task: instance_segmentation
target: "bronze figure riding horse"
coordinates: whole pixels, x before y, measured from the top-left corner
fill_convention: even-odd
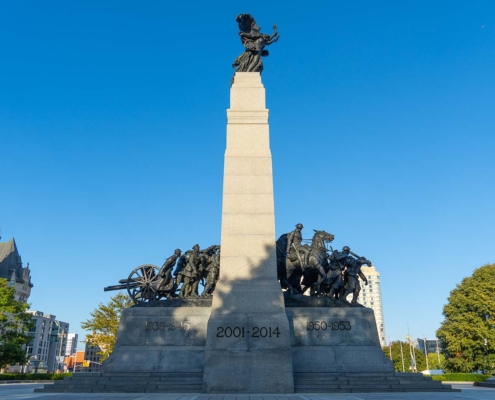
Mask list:
[[[302,293],[312,286],[319,286],[325,278],[328,265],[326,243],[334,241],[334,235],[323,231],[315,231],[309,251],[308,265],[301,265],[305,256],[298,256],[296,260],[292,260],[287,257],[286,249],[287,247],[287,234],[282,235],[276,242],[277,258],[277,266],[278,278],[283,289],[288,289],[291,294],[296,293]]]

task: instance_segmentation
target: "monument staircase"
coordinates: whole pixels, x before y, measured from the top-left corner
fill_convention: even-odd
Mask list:
[[[372,392],[444,392],[461,391],[457,389],[452,389],[451,385],[446,385],[439,381],[433,381],[431,377],[425,376],[419,373],[371,373],[294,373],[294,385],[295,393],[346,393],[351,392],[355,393]]]
[[[54,393],[72,392],[115,393],[203,393],[203,373],[76,373],[72,377],[56,381],[52,384],[46,384],[43,388],[35,389],[35,392]],[[446,392],[459,391],[421,374],[405,373],[294,373],[294,393],[352,393],[375,392]]]
[[[68,392],[89,393],[108,393],[112,392],[117,393],[201,393],[203,384],[203,373],[112,373],[82,373],[75,374],[71,377],[56,381],[52,384],[46,384],[43,388],[35,389],[35,392],[54,393]]]

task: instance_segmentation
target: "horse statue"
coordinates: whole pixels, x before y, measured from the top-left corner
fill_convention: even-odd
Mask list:
[[[286,252],[287,246],[287,234],[280,236],[276,243],[277,259],[277,268],[278,278],[283,289],[287,289],[291,294],[303,293],[309,288],[314,286],[318,287],[322,283],[326,276],[326,271],[328,267],[327,250],[325,243],[331,243],[334,239],[334,235],[323,231],[314,230],[315,233],[310,246],[305,245],[309,250],[308,265],[304,265],[304,260],[306,257],[298,255],[296,260],[292,260],[288,257]]]

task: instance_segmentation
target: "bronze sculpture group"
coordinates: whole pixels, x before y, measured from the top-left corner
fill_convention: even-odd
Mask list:
[[[188,250],[183,255],[180,249],[176,249],[172,255],[166,259],[161,268],[151,264],[144,264],[134,269],[126,279],[121,279],[118,285],[109,286],[104,288],[105,291],[127,289],[129,295],[136,304],[150,304],[161,299],[188,298],[207,298],[212,295],[219,277],[220,265],[220,245],[211,246],[204,250],[200,250],[199,245],[194,245],[192,250]],[[204,288],[199,296],[199,286],[201,282]]]
[[[344,246],[341,252],[325,246],[334,240],[334,235],[323,231],[314,230],[314,234],[310,245],[303,244],[302,234],[303,224],[297,224],[295,230],[287,234],[282,235],[277,241],[277,267],[278,277],[282,288],[287,290],[289,294],[303,294],[309,289],[311,296],[321,296],[347,303],[346,299],[349,294],[353,295],[351,304],[356,304],[361,288],[358,277],[362,279],[367,286],[367,279],[360,269],[364,265],[371,266],[371,262],[364,257],[360,257],[351,251],[348,246]]]
[[[360,269],[364,265],[371,266],[371,262],[364,257],[359,257],[345,245],[340,252],[326,246],[334,240],[334,235],[323,231],[314,230],[314,235],[309,245],[302,235],[303,224],[297,224],[295,230],[282,236],[276,241],[277,273],[282,288],[289,295],[304,294],[308,289],[311,296],[323,297],[346,304],[348,295],[352,294],[351,304],[356,304],[361,288],[359,278],[367,285],[367,279]],[[151,264],[144,264],[134,269],[127,279],[119,280],[120,285],[106,287],[104,291],[126,289],[136,304],[149,303],[162,299],[180,299],[208,298],[212,296],[220,274],[220,245],[213,245],[203,250],[197,244],[183,254],[180,249],[176,249],[172,255],[166,259],[161,268]],[[204,287],[200,295],[200,284]]]

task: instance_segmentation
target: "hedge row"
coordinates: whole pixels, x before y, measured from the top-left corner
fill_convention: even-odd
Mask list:
[[[454,381],[475,382],[484,382],[493,375],[486,375],[470,373],[446,373],[442,375],[433,375],[432,378],[433,380],[442,381]]]
[[[27,374],[11,373],[2,373],[0,376],[0,380],[61,380],[68,376],[72,376],[72,373],[31,373]]]

